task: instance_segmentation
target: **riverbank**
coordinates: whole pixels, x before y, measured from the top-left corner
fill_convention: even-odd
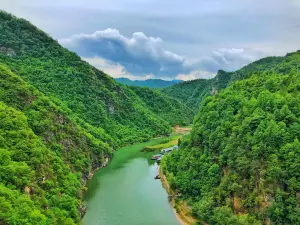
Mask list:
[[[111,158],[105,157],[104,160],[104,162],[100,165],[96,167],[95,168],[90,170],[88,174],[83,176],[81,179],[81,183],[83,187],[82,192],[83,197],[84,195],[88,189],[87,184],[88,181],[93,178],[94,175],[98,170],[103,168],[107,166]],[[81,202],[78,211],[79,209],[80,218],[82,219],[84,216],[87,210],[87,208],[82,199]]]
[[[88,181],[87,185],[88,189],[84,197],[84,201],[87,207],[86,213],[81,222],[86,225],[92,225],[98,223],[105,225],[114,224],[130,225],[135,224],[142,224],[146,223],[160,225],[172,224],[173,225],[180,225],[168,200],[168,194],[159,182],[153,178],[157,175],[158,166],[151,158],[152,152],[140,152],[145,146],[158,144],[161,140],[155,139],[149,141],[135,144],[118,149],[115,153],[113,158],[106,167],[99,170],[95,173],[92,179]]]
[[[158,171],[162,185],[165,189],[167,192],[169,196],[169,201],[173,209],[177,219],[182,225],[195,225],[198,220],[192,216],[192,214],[191,210],[185,201],[180,201],[176,203],[175,202],[174,192],[172,191],[168,182],[165,175],[160,167],[159,167]]]
[[[145,146],[142,151],[145,152],[153,152],[157,151],[157,152],[165,148],[168,148],[178,145],[178,140],[182,138],[184,136],[190,133],[190,132],[192,128],[190,127],[181,127],[177,125],[178,126],[176,126],[172,128],[172,132],[169,137],[161,138],[161,143],[154,145]]]

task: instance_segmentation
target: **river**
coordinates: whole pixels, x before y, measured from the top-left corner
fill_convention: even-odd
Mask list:
[[[144,153],[140,151],[144,146],[156,144],[160,139],[155,139],[149,142],[136,144],[119,149],[115,154],[108,166],[97,171],[92,179],[88,183],[88,190],[85,195],[85,201],[88,207],[83,220],[84,225],[180,225],[176,218],[173,210],[168,201],[168,195],[159,180],[153,179],[158,173],[158,165],[150,159],[152,153]]]

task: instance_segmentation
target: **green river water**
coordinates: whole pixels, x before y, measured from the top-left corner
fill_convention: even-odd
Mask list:
[[[111,161],[108,166],[97,171],[92,179],[88,183],[88,190],[85,196],[85,201],[88,208],[83,220],[83,225],[179,225],[172,208],[168,201],[168,196],[160,181],[153,178],[158,174],[158,165],[149,159],[152,153],[144,153],[139,151],[145,146],[155,144],[160,140],[156,139],[149,142],[137,144],[125,147],[118,150]]]

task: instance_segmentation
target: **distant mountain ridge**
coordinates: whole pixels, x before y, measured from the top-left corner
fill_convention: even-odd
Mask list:
[[[127,78],[123,78],[123,77],[121,78],[115,78],[116,81],[122,84],[124,84],[130,86],[148,87],[151,88],[163,88],[171,86],[179,83],[183,81],[181,80],[173,80],[169,81],[160,79],[156,79],[138,80],[131,80]]]
[[[291,53],[281,57],[277,56],[266,57],[251,63],[244,67],[236,71],[232,72],[227,72],[223,70],[219,70],[214,78],[210,79],[198,79],[189,81],[185,81],[162,89],[162,92],[180,101],[185,104],[189,107],[194,110],[198,110],[203,100],[208,96],[215,95],[221,90],[226,88],[230,84],[238,80],[245,79],[254,74],[265,72],[276,73],[281,74],[285,74],[289,73],[294,70],[300,70],[297,67],[299,60],[300,51],[298,51]]]

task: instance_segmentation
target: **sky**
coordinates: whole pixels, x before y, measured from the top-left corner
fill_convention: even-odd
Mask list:
[[[126,77],[132,79],[140,79],[159,78],[168,80],[177,79],[188,80],[200,78],[211,78],[215,76],[218,70],[233,71],[263,57],[277,55],[281,56],[300,49],[300,0],[153,0],[53,0],[49,1],[35,0],[0,0],[0,8],[17,16],[26,19],[59,41],[61,45],[77,53],[84,60],[114,77]]]

